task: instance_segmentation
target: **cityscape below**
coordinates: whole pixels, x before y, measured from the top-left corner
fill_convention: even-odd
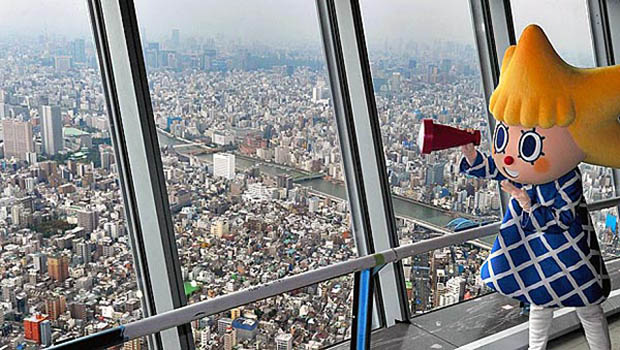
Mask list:
[[[163,169],[187,300],[189,304],[357,257],[325,57],[317,44],[315,49],[245,45],[215,38],[186,38],[175,28],[166,40],[142,42]],[[103,88],[93,43],[83,39],[65,39],[41,35],[25,39],[0,41],[0,119],[2,130],[2,152],[0,162],[0,350],[42,349],[65,340],[91,334],[142,318],[142,294],[138,288]],[[415,143],[422,119],[429,118],[445,124],[482,131],[482,151],[489,153],[487,120],[476,51],[472,45],[440,40],[432,45],[410,42],[397,55],[389,48],[371,46],[370,61],[379,122],[400,245],[409,244],[443,234],[420,225],[455,231],[500,220],[501,210],[497,183],[459,174],[460,151],[446,150],[423,156]],[[351,339],[353,276],[345,276],[191,322],[196,349],[318,349]],[[421,314],[491,292],[481,281],[479,270],[495,239],[495,235],[402,260],[411,315]],[[619,256],[617,212],[611,209],[591,213],[604,254],[607,258]],[[582,164],[585,199],[589,202],[614,196],[610,170]],[[146,340],[137,339],[117,348],[129,350],[147,349]]]

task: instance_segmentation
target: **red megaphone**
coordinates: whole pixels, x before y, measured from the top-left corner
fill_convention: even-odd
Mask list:
[[[446,149],[472,143],[479,146],[481,138],[481,134],[479,130],[475,130],[473,134],[467,131],[444,125],[438,124],[434,124],[432,119],[424,119],[418,137],[418,146],[423,154],[428,154],[433,151]]]

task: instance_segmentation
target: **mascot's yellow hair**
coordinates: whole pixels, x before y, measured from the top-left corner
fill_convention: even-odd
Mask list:
[[[586,162],[593,164],[620,168],[620,65],[600,68],[577,68],[563,61],[552,47],[547,37],[539,26],[530,25],[525,28],[517,45],[512,45],[506,50],[502,64],[499,84],[491,97],[489,108],[495,118],[509,125],[549,128],[556,125],[568,128],[576,143],[586,154]]]

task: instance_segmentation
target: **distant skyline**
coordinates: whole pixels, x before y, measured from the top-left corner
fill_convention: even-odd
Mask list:
[[[178,0],[174,2],[159,0],[134,0],[139,24],[147,41],[163,41],[169,38],[172,28],[180,30],[182,40],[192,37],[218,37],[270,44],[285,42],[317,42],[320,38],[314,0],[228,0],[224,2],[213,0]],[[387,1],[361,0],[363,18],[369,47],[386,42],[411,41],[431,44],[437,40],[443,40],[473,44],[473,39],[468,2],[464,0],[444,0],[440,1],[420,0],[393,0]],[[65,36],[69,39],[80,37],[92,39],[85,0],[3,0],[0,9],[0,35],[30,34],[36,36],[42,34]],[[528,23],[538,23],[544,28],[553,43],[561,53],[586,54],[591,52],[590,36],[585,0],[521,0],[511,2],[517,37]]]

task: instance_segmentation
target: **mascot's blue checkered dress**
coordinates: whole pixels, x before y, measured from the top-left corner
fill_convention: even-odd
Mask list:
[[[596,235],[582,193],[581,172],[576,168],[554,181],[539,185],[525,185],[512,182],[517,188],[525,188],[531,200],[532,205],[530,213],[524,212],[515,198],[511,199],[490,254],[481,267],[481,278],[486,285],[502,294],[531,304],[549,307],[582,306],[602,303],[610,293],[610,280],[601,255]],[[478,152],[475,162],[471,167],[463,156],[460,163],[460,171],[476,177],[500,180],[507,179],[497,169],[492,158]]]

